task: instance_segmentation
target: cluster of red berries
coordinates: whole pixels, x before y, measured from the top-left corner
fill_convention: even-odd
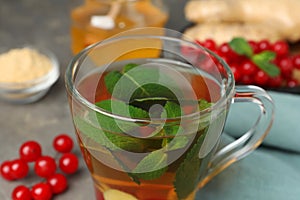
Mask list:
[[[12,200],[50,200],[54,194],[59,194],[65,191],[68,185],[66,176],[63,174],[72,174],[77,171],[79,162],[77,156],[71,152],[73,145],[73,141],[68,135],[64,134],[60,134],[54,138],[53,142],[53,146],[56,151],[61,154],[57,165],[54,157],[42,154],[42,150],[41,146],[38,142],[34,141],[27,141],[20,146],[19,151],[19,158],[9,161],[4,161],[1,165],[1,174],[3,178],[9,181],[25,178],[29,171],[29,163],[33,163],[34,169],[35,174],[44,179],[45,181],[37,183],[30,188],[24,185],[20,185],[15,188],[12,193]],[[57,173],[58,166],[63,173]]]
[[[262,40],[257,42],[253,41],[247,41],[251,48],[254,54],[258,54],[264,51],[270,51],[275,53],[275,59],[271,61],[274,64],[280,69],[280,74],[276,76],[271,76],[265,71],[261,69],[248,58],[244,55],[240,55],[233,50],[228,43],[224,43],[218,46],[213,39],[207,39],[204,41],[195,41],[199,44],[209,49],[217,54],[225,60],[231,68],[235,78],[235,82],[242,84],[253,84],[265,87],[273,88],[284,87],[294,87],[299,85],[299,82],[293,76],[293,70],[296,69],[300,70],[300,54],[292,55],[290,51],[288,43],[284,41],[277,41],[273,43],[267,40]]]

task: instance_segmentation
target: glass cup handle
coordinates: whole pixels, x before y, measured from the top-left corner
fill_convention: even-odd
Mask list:
[[[256,104],[259,108],[260,114],[254,125],[238,139],[234,141],[217,151],[210,162],[207,176],[202,180],[198,187],[202,187],[210,180],[216,175],[233,163],[241,159],[246,156],[258,147],[271,129],[272,124],[274,116],[274,105],[272,99],[267,92],[259,87],[255,86],[235,86],[236,93],[232,100],[232,103],[241,103],[248,102]]]

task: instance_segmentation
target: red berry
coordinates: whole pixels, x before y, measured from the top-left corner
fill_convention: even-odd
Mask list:
[[[235,81],[238,82],[241,80],[242,75],[240,71],[239,72],[239,68],[238,65],[234,64],[233,64],[231,65],[230,66],[231,70],[234,75]]]
[[[275,87],[273,88],[279,87],[283,84],[282,83],[283,80],[281,76],[277,76],[275,77],[271,77],[268,82],[268,86],[271,87]]]
[[[28,162],[32,162],[36,160],[41,156],[42,152],[42,151],[41,147],[39,143],[35,141],[28,141],[24,143],[23,143],[19,150],[20,158],[25,161]]]
[[[223,63],[219,62],[217,63],[216,64],[216,69],[218,74],[226,74],[227,73],[226,68],[225,68]],[[227,67],[229,67],[230,68],[228,64],[229,63],[226,63]]]
[[[233,60],[234,60],[239,57],[230,47],[228,43],[224,43],[221,45],[220,46],[217,51],[217,54],[222,57],[227,57],[228,61]]]
[[[272,47],[269,41],[267,40],[262,40],[257,43],[258,48],[258,52],[260,52],[268,50],[272,50]]]
[[[53,194],[51,188],[51,186],[49,184],[45,183],[38,183],[32,187],[31,194],[34,200],[49,200],[51,199]]]
[[[10,170],[13,178],[14,177],[16,179],[20,179],[25,177],[28,174],[29,168],[28,164],[24,161],[20,159],[16,159],[16,160],[11,161]]]
[[[253,84],[253,82],[254,82],[252,77],[248,75],[243,75],[241,79],[241,82],[246,85]]]
[[[62,171],[67,174],[71,174],[76,172],[77,171],[79,162],[77,156],[71,153],[67,153],[63,155],[62,156],[59,161],[59,166]]]
[[[13,190],[12,195],[12,199],[15,200],[32,200],[31,192],[30,191],[28,187],[27,189],[27,187],[23,185],[20,185],[18,186]]]
[[[281,72],[282,76],[286,78],[290,78],[292,75],[293,67],[291,59],[287,57],[284,57],[280,59],[277,62]]]
[[[71,151],[73,147],[73,140],[69,136],[65,134],[61,134],[61,135],[56,136],[53,142],[53,146],[55,150],[61,153],[67,153]]]
[[[229,43],[224,43],[220,45],[218,49],[218,55],[223,56],[228,56],[231,52],[232,51],[229,45],[227,44]]]
[[[288,88],[289,87],[291,88],[294,87],[295,87],[299,85],[298,81],[295,79],[289,79],[286,84]]]
[[[292,59],[292,63],[295,68],[300,69],[300,54],[295,55]]]
[[[1,174],[3,178],[10,181],[16,179],[13,176],[11,172],[11,161],[6,161],[2,163],[1,166]]]
[[[258,53],[258,49],[259,51],[258,46],[257,42],[256,42],[252,40],[251,40],[249,41],[248,42],[250,46],[251,46],[252,50],[254,53]]]
[[[216,51],[217,47],[217,46],[214,40],[210,39],[206,39],[202,44],[204,47],[212,51]]]
[[[274,43],[272,47],[272,50],[277,54],[275,55],[282,57],[280,56],[284,56],[288,54],[289,52],[289,48],[288,44],[284,41],[278,41]]]
[[[257,85],[261,85],[262,86],[266,85],[267,81],[268,83],[269,77],[264,71],[260,70],[258,71],[257,71],[254,77],[254,80]]]
[[[47,179],[47,183],[51,186],[52,190],[52,191],[54,194],[58,194],[64,192],[67,188],[67,180],[65,176],[61,174],[57,173],[58,174],[55,174],[51,176]]]
[[[250,76],[254,74],[255,74],[258,69],[254,63],[248,60],[244,62],[243,62],[241,66],[241,72],[243,75],[247,75]]]
[[[46,178],[54,174],[56,170],[57,167],[55,162],[54,158],[53,158],[49,156],[41,156],[36,162],[34,168],[36,174],[41,177]]]
[[[228,63],[232,63],[231,62],[230,58],[224,56],[220,56],[224,62],[228,64]]]

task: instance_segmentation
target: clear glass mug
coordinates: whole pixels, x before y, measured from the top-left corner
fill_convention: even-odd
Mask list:
[[[90,46],[75,56],[66,70],[65,79],[69,103],[76,133],[82,154],[93,179],[97,200],[104,200],[120,199],[125,200],[148,200],[152,199],[169,200],[194,200],[197,191],[217,174],[236,161],[246,156],[260,145],[272,125],[274,109],[271,97],[261,88],[254,86],[235,86],[234,77],[228,65],[214,53],[196,44],[184,39],[182,35],[174,31],[162,29],[137,29],[116,36]],[[256,104],[260,110],[260,114],[256,122],[250,130],[233,142],[221,148],[219,144],[231,103],[246,103]]]

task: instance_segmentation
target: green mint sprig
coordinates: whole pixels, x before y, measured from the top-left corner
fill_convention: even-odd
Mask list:
[[[135,183],[140,184],[142,180],[152,180],[161,177],[168,169],[168,151],[174,151],[185,148],[191,143],[193,138],[185,134],[186,128],[174,123],[167,123],[159,131],[154,130],[150,138],[140,138],[132,136],[124,132],[124,130],[129,133],[139,128],[134,124],[127,123],[121,120],[117,121],[115,119],[97,112],[90,111],[86,117],[94,120],[90,121],[78,116],[74,118],[75,124],[80,133],[91,139],[106,149],[117,163],[125,170]],[[113,99],[97,102],[96,106],[111,113],[125,117],[136,118],[150,118],[149,107],[156,104],[162,105],[164,109],[157,116],[166,119],[174,118],[182,116],[183,112],[175,95],[167,88],[154,83],[161,78],[158,69],[143,69],[143,71],[136,71],[137,75],[129,72],[139,65],[131,63],[124,66],[121,71],[110,71],[104,78],[107,89],[110,93],[114,92],[118,96]],[[186,197],[198,184],[200,177],[200,171],[202,160],[197,156],[205,136],[205,128],[210,125],[206,123],[204,124],[199,124],[201,131],[198,141],[191,146],[183,156],[183,161],[179,166],[176,172],[176,178],[174,184],[178,197]],[[149,152],[146,156],[141,159],[133,169],[126,165],[114,152],[120,150],[125,150],[133,152]],[[136,88],[129,102],[125,102],[124,96],[120,91],[127,91],[131,88]],[[213,105],[205,100],[198,100],[199,110],[203,110]],[[125,79],[127,84],[123,84],[116,86],[121,79]],[[152,84],[141,84],[146,79]],[[166,76],[162,78],[171,78]],[[184,101],[189,103],[189,100]],[[119,125],[123,126],[120,129]]]
[[[235,52],[239,55],[243,55],[247,57],[262,70],[269,75],[269,76],[274,77],[278,76],[280,74],[280,70],[278,66],[272,63],[272,62],[276,56],[276,53],[271,51],[262,51],[261,53],[255,54],[252,49],[248,42],[243,38],[238,37],[233,39],[229,42],[229,45],[234,52]]]

